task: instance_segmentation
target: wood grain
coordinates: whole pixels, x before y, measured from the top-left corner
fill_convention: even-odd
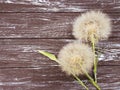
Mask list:
[[[50,60],[46,57],[38,53],[37,50],[44,50],[52,53],[57,56],[60,49],[65,45],[75,40],[72,34],[72,25],[76,17],[82,13],[89,10],[100,10],[104,12],[110,16],[112,24],[112,32],[108,40],[104,41],[100,41],[97,46],[101,49],[101,54],[99,58],[98,77],[98,82],[102,89],[103,90],[119,90],[120,88],[120,31],[120,0],[0,0],[0,90],[84,90],[71,76],[67,76],[64,72],[62,72],[57,63]],[[87,82],[85,77],[80,77],[87,85],[92,90],[96,90],[93,86]]]
[[[89,10],[100,10],[108,12],[120,12],[120,4],[119,0],[21,0],[23,1],[17,0],[0,0],[0,12],[81,12]]]
[[[72,25],[75,18],[81,14],[79,13],[0,13],[0,38],[57,38],[73,38],[72,33]],[[115,38],[119,39],[120,37],[120,29],[119,31],[120,25],[120,18],[119,20],[120,13],[109,13],[107,14],[111,17],[113,25],[112,29],[112,33],[110,37],[111,39]]]
[[[49,67],[45,66],[39,66],[41,67],[31,68],[8,68],[0,69],[0,89],[3,90],[54,90],[79,90],[84,89],[71,77],[64,74],[66,73],[61,72],[60,68],[57,66],[53,66]],[[118,72],[120,67],[120,66],[112,66],[114,67],[108,66],[102,66],[98,68],[98,82],[102,89],[103,90],[119,90],[120,86],[120,72]],[[90,89],[94,90],[94,87],[90,84],[87,82],[87,87],[88,85]],[[85,81],[86,83],[86,80],[84,80]]]
[[[56,64],[48,59],[48,58],[41,55],[36,51],[38,50],[44,50],[52,53],[56,55],[57,56],[59,52],[60,49],[65,45],[75,40],[71,39],[39,39],[0,39],[0,67],[32,67],[39,66],[43,65],[43,66],[48,65],[52,65]],[[103,41],[105,42],[101,42],[97,45],[103,50],[101,50],[101,54],[99,58],[100,62],[99,61],[99,65],[120,65],[120,47],[119,42],[109,42]]]

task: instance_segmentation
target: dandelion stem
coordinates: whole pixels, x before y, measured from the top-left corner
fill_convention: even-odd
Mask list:
[[[87,86],[83,83],[81,79],[79,79],[76,75],[72,74],[76,80],[77,80],[79,84],[83,86],[86,90],[89,90]]]
[[[82,70],[87,77],[90,81],[96,88],[97,90],[101,90],[99,86],[92,78],[86,71],[86,70],[81,67],[82,69]]]
[[[101,90],[97,83],[94,81],[88,73],[85,73],[85,74],[89,79],[91,83],[95,86],[97,90]]]
[[[74,78],[78,81],[79,84],[83,86],[86,90],[89,90],[86,85],[82,82],[83,81],[76,76],[77,75],[72,74]],[[59,65],[59,61],[56,59],[57,60],[53,60],[56,61]]]
[[[81,79],[79,79],[76,75],[72,74],[74,78],[78,81],[79,84],[83,86],[86,90],[89,90],[87,86],[83,83]],[[56,59],[57,60],[53,60],[56,61],[60,66],[60,62]]]
[[[59,64],[61,63],[56,59],[57,60],[53,60]]]
[[[94,78],[96,83],[97,83],[97,65],[98,59],[96,58],[95,49],[95,39],[93,34],[92,33],[91,38],[92,47],[94,54],[94,71],[93,69],[94,74]]]
[[[39,53],[40,53],[46,56],[52,60],[56,62],[60,65],[60,64],[59,60],[55,57],[56,56],[52,54],[44,51],[40,51],[39,49]],[[86,85],[81,81],[83,80],[81,80],[75,75],[71,73],[76,80],[77,80],[79,84],[83,86],[86,90],[89,90]]]

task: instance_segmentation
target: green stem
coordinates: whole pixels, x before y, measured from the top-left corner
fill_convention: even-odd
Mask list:
[[[97,83],[97,60],[95,52],[95,42],[94,35],[92,35],[91,38],[92,47],[94,54],[94,71],[93,69],[94,74],[94,78],[96,83]]]
[[[97,90],[101,90],[97,83],[93,80],[91,76],[86,72],[87,71],[83,69],[81,65],[80,65],[83,71],[90,81],[96,88]],[[86,90],[89,90],[86,86],[76,75],[72,74],[76,80],[77,80],[79,84],[83,86]],[[54,60],[58,63],[59,65],[59,61],[58,60]]]
[[[101,90],[97,83],[94,81],[88,73],[85,73],[85,74],[89,79],[91,83],[95,86],[97,90]]]
[[[89,90],[87,86],[82,82],[83,81],[79,79],[76,75],[72,74],[76,80],[77,80],[79,84],[83,86],[86,90]]]
[[[58,61],[56,57],[55,56],[55,55],[49,53],[44,51],[40,51],[39,49],[39,53],[40,53],[48,57],[52,60],[53,60],[59,64],[60,65],[59,59]],[[77,78],[76,79],[80,85],[81,85],[87,90],[89,90],[86,85],[81,81],[83,80],[80,80],[77,76],[72,73],[71,74],[75,77],[73,78]],[[90,80],[93,82],[91,79]],[[94,82],[93,84],[95,85]],[[88,74],[87,76],[89,76]]]
[[[56,60],[53,61],[57,62],[60,66],[60,62],[56,59]]]
[[[83,86],[86,90],[89,90],[86,85],[82,82],[83,81],[79,79],[76,75],[72,74],[74,78],[78,81],[79,84]],[[60,62],[56,59],[57,60],[53,60],[56,61],[60,66]]]
[[[97,90],[101,90],[97,83],[93,80],[91,76],[85,71],[87,70],[84,70],[81,66],[83,73],[84,71],[84,73],[88,78],[92,84],[96,87]]]

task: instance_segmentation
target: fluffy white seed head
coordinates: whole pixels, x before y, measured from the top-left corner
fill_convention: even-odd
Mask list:
[[[83,40],[86,41],[90,41],[91,37],[91,34],[94,34],[95,39],[99,40],[106,39],[107,39],[110,34],[111,30],[111,25],[110,18],[105,14],[99,11],[91,11],[84,13],[80,16],[76,18],[74,23],[73,26],[73,34],[75,37],[76,38],[83,41]]]
[[[73,74],[78,76],[79,75],[83,75],[84,73],[82,69],[82,68],[88,72],[88,73],[92,70],[94,59],[94,53],[93,53],[91,48],[88,46],[84,44],[81,44],[77,42],[72,43],[68,44],[61,49],[58,56],[59,63],[63,71],[67,73],[69,75]]]

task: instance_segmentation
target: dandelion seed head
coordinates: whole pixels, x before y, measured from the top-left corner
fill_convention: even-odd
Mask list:
[[[111,25],[110,18],[105,14],[99,11],[90,11],[85,13],[84,13],[80,16],[76,18],[74,23],[73,26],[73,34],[75,37],[76,38],[80,40],[90,41],[91,37],[92,33],[93,34],[95,38],[99,40],[106,39],[109,37],[111,30]]]
[[[61,49],[59,53],[58,58],[60,65],[63,71],[67,73],[69,75],[73,74],[78,76],[79,75],[83,75],[84,73],[82,69],[82,68],[88,72],[88,74],[91,70],[93,66],[94,59],[94,55],[90,47],[84,44],[81,44],[77,42],[72,43],[68,44]]]

